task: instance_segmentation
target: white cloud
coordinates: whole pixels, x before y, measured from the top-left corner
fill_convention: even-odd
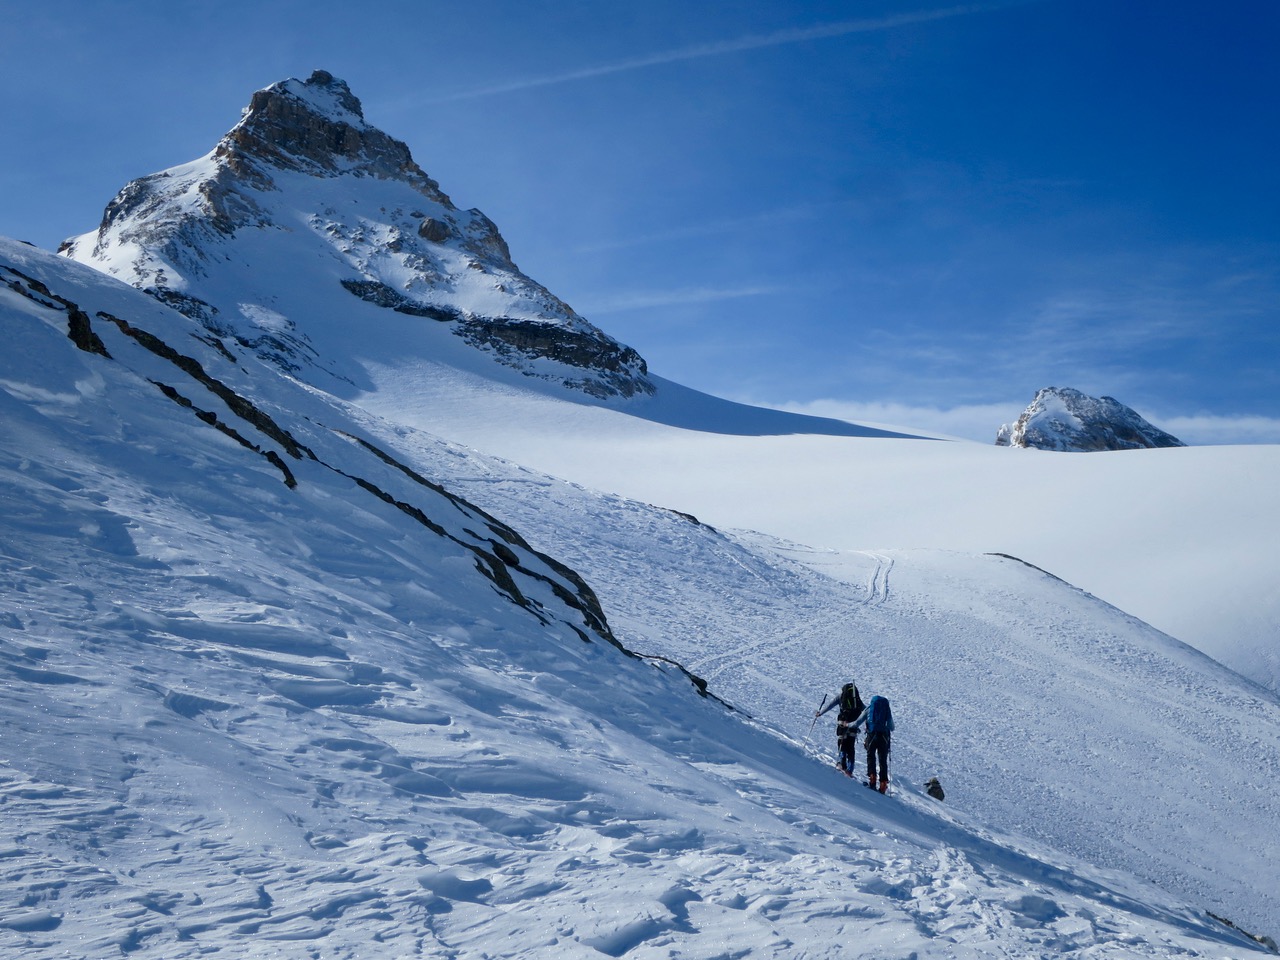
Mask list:
[[[692,288],[668,290],[621,292],[583,302],[583,313],[593,316],[638,309],[647,309],[713,302],[749,297],[771,295],[785,292],[785,288],[769,286],[730,288]]]
[[[963,405],[948,408],[885,402],[862,402],[827,399],[764,405],[799,413],[829,417],[893,429],[926,431],[945,436],[993,444],[999,425],[1014,422],[1025,408],[1028,401]],[[1258,415],[1214,415],[1168,416],[1138,411],[1150,422],[1190,445],[1280,444],[1280,419]]]
[[[1028,401],[966,405],[947,408],[886,402],[860,402],[829,399],[811,401],[767,405],[794,412],[829,417],[893,429],[924,431],[944,436],[994,444],[996,433],[1000,425],[1016,420]]]
[[[1256,415],[1225,416],[1217,415],[1199,415],[1146,418],[1190,445],[1229,444],[1280,444],[1280,419]]]

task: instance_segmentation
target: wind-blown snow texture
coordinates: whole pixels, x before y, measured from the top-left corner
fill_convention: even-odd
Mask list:
[[[0,364],[5,590],[0,633],[0,808],[9,832],[0,862],[0,946],[25,956],[656,956],[717,957],[1240,956],[1262,947],[1208,912],[1260,933],[1275,933],[1280,709],[1273,694],[1056,577],[992,550],[920,550],[919,527],[893,541],[838,507],[888,485],[915,497],[966,470],[991,479],[993,455],[1052,508],[1107,473],[1094,466],[1035,472],[1044,461],[986,449],[976,470],[964,446],[728,404],[653,378],[654,392],[586,388],[592,370],[549,357],[512,357],[352,280],[353,263],[385,283],[394,237],[370,238],[355,256],[301,225],[328,204],[384,213],[431,188],[368,172],[403,147],[365,125],[341,82],[320,74],[281,85],[246,118],[288,116],[299,143],[271,161],[271,190],[204,191],[219,163],[200,160],[184,206],[180,167],[121,195],[156,203],[142,219],[111,209],[91,260],[154,290],[155,298],[21,244],[0,243],[0,318],[8,346]],[[849,677],[896,703],[895,796],[874,795],[831,768],[829,720],[806,736],[819,697]],[[167,223],[197,238],[182,285],[129,270],[166,264]],[[929,515],[945,537],[975,521],[971,484]],[[260,204],[226,233],[211,195]],[[551,478],[539,461],[563,474],[674,507],[672,511]],[[1108,479],[1106,489],[1150,496],[1143,467]],[[1199,499],[1199,472],[1182,459],[1159,463]],[[1260,538],[1280,514],[1259,498],[1248,532]],[[437,432],[519,456],[515,463],[442,441]],[[1246,461],[1227,449],[1213,455],[1214,482]],[[319,114],[328,152],[311,155],[309,122]],[[748,530],[817,532],[805,546]],[[937,773],[949,792],[942,806],[919,791]],[[723,533],[687,513],[747,520]],[[824,549],[857,531],[872,550]],[[1044,509],[1036,533],[1070,523]],[[791,485],[779,496],[764,461]],[[820,447],[827,469],[803,474]]]

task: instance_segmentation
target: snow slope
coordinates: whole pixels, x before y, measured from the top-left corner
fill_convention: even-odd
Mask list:
[[[298,373],[326,391],[357,401],[379,415],[585,485],[692,512],[719,526],[757,529],[814,546],[856,549],[906,547],[1011,553],[1043,567],[1172,634],[1272,689],[1280,689],[1280,653],[1273,642],[1280,625],[1280,553],[1280,487],[1266,480],[1280,472],[1280,446],[1188,448],[1101,453],[1079,458],[951,441],[921,441],[917,430],[868,426],[749,407],[707,396],[651,375],[657,395],[605,402],[544,383],[496,363],[438,323],[362,302],[340,288],[346,261],[331,254],[330,241],[304,227],[309,210],[332,210],[352,184],[277,174],[284,184],[268,214],[288,229],[244,232],[188,288],[237,322],[243,337],[286,337],[306,359]],[[387,183],[361,181],[352,207],[377,211],[407,202]]]
[[[1012,554],[1051,572],[1197,648],[1272,690],[1280,690],[1280,590],[1280,484],[1280,445],[1198,447],[1108,452],[1077,456],[960,442],[841,435],[819,423],[761,424],[753,408],[738,408],[716,423],[678,420],[667,412],[672,407],[698,408],[701,396],[656,377],[657,395],[606,408],[519,384],[496,390],[485,374],[422,358],[368,362],[370,388],[358,401],[380,415],[588,487],[686,511],[716,526],[758,530],[818,548],[872,550],[915,548]]]
[[[1134,620],[1013,560],[928,553],[826,554],[748,534],[723,535],[671,512],[579,488],[376,419],[216,342],[175,313],[106,278],[6,240],[0,310],[7,348],[0,358],[0,457],[5,589],[0,612],[0,810],[7,832],[0,859],[0,948],[17,957],[665,956],[720,957],[1244,956],[1260,946],[1205,915],[1210,909],[1256,930],[1275,914],[1274,805],[1260,785],[1186,815],[1205,798],[1193,782],[1185,795],[1126,774],[1152,757],[1192,755],[1212,785],[1274,776],[1280,721],[1275,699]],[[879,797],[839,776],[804,732],[817,689],[843,677],[851,660],[899,705],[896,796]],[[620,639],[647,654],[680,654],[740,710],[704,697],[672,663],[626,655],[590,617],[589,593],[546,551],[553,539],[590,571]],[[1017,678],[996,743],[973,734],[971,678],[1001,671]],[[1109,744],[1064,750],[1091,706],[1044,695],[1088,689],[1117,726]],[[80,307],[110,358],[72,345],[67,301]],[[1111,775],[1113,808],[1065,774]],[[938,771],[952,793],[944,806],[918,793],[919,777]],[[1194,747],[1211,724],[1248,733],[1207,752]],[[201,364],[198,369],[148,350],[141,328]],[[1072,810],[1083,859],[1050,827]],[[447,489],[537,532],[529,542]],[[987,769],[999,752],[1007,801],[993,801]],[[423,484],[396,462],[446,484]]]
[[[1254,899],[1280,853],[1270,822],[1280,810],[1271,795],[1280,766],[1275,697],[1189,647],[1039,569],[1008,556],[919,549],[844,551],[813,548],[746,531],[721,532],[682,514],[542,478],[528,469],[422,443],[400,429],[387,439],[474,501],[505,512],[535,543],[565,559],[592,581],[626,646],[674,657],[753,715],[800,739],[821,694],[833,695],[844,678],[894,698],[900,721],[894,763],[900,776],[917,787],[934,774],[942,778],[951,802],[981,818],[1097,863],[1123,867],[1193,898],[1235,876],[1225,900]],[[1254,902],[1258,923],[1276,912],[1269,892]],[[831,737],[830,716],[816,739],[825,748]]]

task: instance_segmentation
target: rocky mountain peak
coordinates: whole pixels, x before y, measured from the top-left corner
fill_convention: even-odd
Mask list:
[[[517,267],[497,226],[478,209],[459,210],[412,158],[408,146],[365,121],[362,105],[343,80],[319,69],[305,80],[285,79],[254,93],[240,120],[205,157],[131,182],[107,205],[98,231],[68,240],[58,251],[140,288],[224,336],[269,357],[294,374],[319,361],[304,325],[351,323],[343,306],[318,314],[311,302],[317,291],[334,292],[339,303],[350,305],[349,297],[427,322],[436,321],[501,364],[602,398],[654,393],[643,357],[604,334]]]
[[[434,200],[449,203],[437,186],[415,163],[407,145],[365,122],[361,103],[344,81],[318,69],[307,80],[285,79],[254,93],[239,123],[219,142],[214,155],[239,174],[266,173],[260,166],[330,176],[343,173],[408,180]]]
[[[1026,447],[1045,450],[1079,452],[1185,446],[1183,442],[1152,425],[1131,408],[1110,397],[1094,398],[1072,388],[1047,387],[1038,391],[1033,400],[1015,423],[1002,425],[997,432],[996,445]]]

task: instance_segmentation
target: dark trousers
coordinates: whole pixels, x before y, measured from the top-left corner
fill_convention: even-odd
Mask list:
[[[857,738],[855,732],[848,735],[842,735],[838,737],[839,758],[841,769],[850,775],[854,775],[855,761],[855,753]]]
[[[888,757],[890,750],[890,737],[883,733],[867,734],[865,743],[867,758],[867,775],[869,781],[875,781],[877,777],[877,761],[879,766],[879,779],[883,782],[888,782]]]

